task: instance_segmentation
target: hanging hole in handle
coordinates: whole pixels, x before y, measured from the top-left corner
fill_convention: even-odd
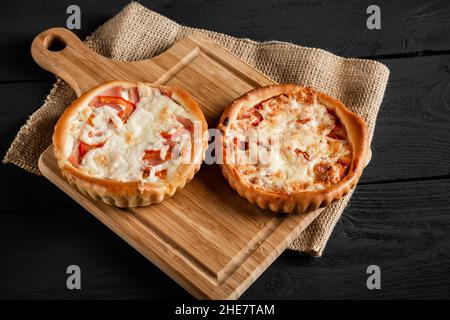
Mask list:
[[[48,50],[53,52],[57,52],[61,51],[66,48],[67,45],[65,41],[57,36],[53,35],[48,35],[45,39],[44,41],[44,45]]]

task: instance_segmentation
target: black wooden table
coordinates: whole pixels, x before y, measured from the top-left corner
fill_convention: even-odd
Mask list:
[[[381,30],[369,30],[366,26],[366,9],[373,1],[346,0],[334,1],[269,1],[199,1],[154,0],[141,3],[183,24],[260,40],[283,40],[307,46],[324,48],[342,56],[372,58],[385,63],[391,69],[391,77],[378,119],[373,146],[373,158],[332,236],[322,258],[311,258],[287,251],[251,286],[241,299],[384,298],[450,298],[450,4],[449,0],[433,1],[376,1],[381,10]],[[158,299],[191,298],[189,294],[44,178],[32,175],[11,165],[0,165],[0,299],[40,299],[153,298]],[[36,34],[51,26],[66,26],[66,9],[73,1],[30,1],[14,0],[3,4],[0,13],[0,93],[2,100],[0,111],[0,151],[3,155],[20,126],[43,101],[54,81],[53,77],[34,64],[29,51],[31,41]],[[80,37],[85,37],[122,8],[128,1],[78,0],[82,15]],[[82,289],[69,291],[66,287],[66,267],[73,263],[82,268]],[[368,290],[366,286],[366,268],[373,263],[381,268],[381,290]]]

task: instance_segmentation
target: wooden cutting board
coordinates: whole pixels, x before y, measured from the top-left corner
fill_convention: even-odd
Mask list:
[[[203,165],[200,171],[186,187],[162,203],[146,207],[130,209],[119,209],[87,198],[73,188],[63,179],[50,146],[40,157],[39,165],[41,173],[198,299],[237,299],[258,277],[319,214],[320,210],[302,215],[281,215],[262,210],[248,202],[231,189],[223,177],[217,165]],[[91,51],[71,32],[62,28],[52,28],[41,33],[34,39],[31,50],[34,59],[40,66],[65,80],[79,95],[98,84],[111,80],[139,80],[180,87],[190,93],[199,103],[210,127],[215,127],[224,108],[237,97],[256,87],[275,83],[208,38],[195,34],[184,38],[160,55],[145,61],[131,62],[112,61]]]

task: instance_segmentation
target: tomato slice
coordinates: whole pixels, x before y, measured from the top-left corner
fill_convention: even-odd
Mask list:
[[[164,170],[157,171],[155,174],[155,176],[160,178],[161,179],[166,179],[167,175],[167,169],[162,169]],[[143,179],[147,178],[150,175],[151,167],[145,167],[143,170],[142,175]]]
[[[91,145],[86,143],[82,141],[80,141],[77,148],[75,150],[68,158],[68,161],[76,167],[77,167],[81,164],[82,160],[87,153],[92,150],[98,148],[102,147],[105,143],[106,142],[103,142]]]
[[[176,120],[182,124],[184,128],[190,132],[192,134],[194,131],[194,123],[189,119],[181,116],[177,116],[176,119]]]
[[[105,143],[105,142],[98,143],[93,145],[90,145],[81,141],[80,142],[78,146],[78,156],[79,162],[80,164],[82,160],[87,153],[92,150],[98,148],[102,147]]]
[[[79,165],[78,159],[75,153],[73,153],[69,156],[68,160],[73,166],[78,167]]]
[[[87,153],[88,151],[89,153],[90,149],[89,145],[81,141],[80,142],[78,146],[78,160],[80,164],[82,160]]]
[[[118,114],[121,119],[122,119],[124,123],[126,123],[128,119],[134,111],[136,109],[136,105],[132,103],[127,101],[127,104],[124,105],[124,107],[123,111]]]
[[[143,159],[145,160],[160,159],[160,150],[145,150]]]
[[[117,110],[118,111],[118,115],[122,120],[125,123],[131,115],[136,108],[135,104],[124,99],[125,98],[114,96],[98,96],[93,99],[89,105],[95,107],[101,107],[107,105]]]
[[[167,169],[162,169],[164,170],[157,171],[155,174],[155,176],[159,177],[161,179],[165,179],[167,176]]]
[[[96,99],[101,106],[108,105],[114,107],[119,107],[120,109],[121,110],[129,108],[133,110],[134,110],[136,106],[132,102],[128,101],[121,97],[115,96],[97,96]]]
[[[253,126],[257,126],[263,119],[263,117],[260,112],[259,112],[257,107],[254,107],[252,108],[246,112],[240,117],[237,119],[250,119],[250,124]]]
[[[161,132],[161,135],[163,138],[168,140],[175,139],[180,136],[181,136],[186,133],[187,133],[187,129],[183,128],[185,127],[181,127],[177,129],[173,133],[165,132]]]
[[[150,172],[151,168],[149,167],[145,167],[143,170],[142,174],[142,178],[144,178],[144,179],[148,177],[150,174]]]
[[[95,114],[93,113],[91,113],[86,121],[86,124],[91,125],[89,126],[94,127],[93,120],[95,118]]]
[[[134,103],[136,106],[140,99],[139,92],[137,87],[133,87],[128,89],[129,102]]]
[[[162,88],[158,88],[162,95],[164,95],[170,98],[172,96],[173,92],[173,90],[169,88],[164,87]]]
[[[147,162],[147,164],[151,166],[155,166],[163,163],[170,159],[171,156],[169,151],[168,153],[167,151],[165,159],[162,159],[161,156],[161,150],[145,150],[144,153],[143,160]]]
[[[163,142],[164,145],[168,145],[168,148],[166,158],[168,161],[171,157],[172,150],[179,144],[177,142],[169,140],[167,140]]]
[[[252,112],[252,114],[254,118],[252,122],[250,123],[254,126],[257,126],[263,119],[263,117],[257,109],[254,109]]]
[[[254,107],[254,108],[258,110],[262,110],[263,108],[263,107],[262,103],[259,104]]]
[[[97,137],[101,137],[103,134],[104,133],[100,131],[93,133],[95,132],[89,131],[88,133],[88,137],[93,138],[94,136]]]
[[[167,149],[165,160],[169,160],[172,159],[172,154],[174,149],[178,144],[177,142],[172,140],[172,139],[176,138],[181,135],[182,135],[187,132],[185,128],[183,127],[179,128],[175,131],[175,132],[171,134],[167,132],[161,132],[161,136],[165,139],[163,142],[163,144],[168,146],[168,151]],[[176,158],[179,156],[177,153]]]
[[[161,136],[165,139],[171,140],[170,139],[172,138],[172,134],[171,134],[167,132],[161,132]]]
[[[121,96],[122,91],[122,87],[118,86],[114,87],[112,87],[107,89],[100,94],[102,96]]]
[[[165,162],[167,160],[159,159],[149,159],[147,160],[146,160],[148,164],[148,165],[152,166],[156,166]]]
[[[172,133],[162,131],[160,134],[164,139],[163,144],[168,146],[168,149],[164,158],[164,160],[161,156],[161,150],[146,150],[143,159],[150,165],[157,165],[172,159],[172,154],[178,143],[172,140],[182,135],[188,131],[192,133],[194,129],[194,124],[190,119],[183,117],[177,115],[176,120],[184,126],[177,129]]]

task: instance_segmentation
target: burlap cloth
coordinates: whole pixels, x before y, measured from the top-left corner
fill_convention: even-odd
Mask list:
[[[352,110],[364,117],[368,125],[371,140],[377,115],[383,97],[389,74],[389,70],[383,65],[377,62],[368,60],[342,58],[320,49],[302,47],[297,45],[274,41],[260,43],[246,39],[241,39],[210,31],[182,26],[173,21],[150,10],[137,3],[130,3],[119,13],[96,30],[86,41],[88,47],[105,56],[117,60],[139,60],[149,58],[162,52],[187,34],[198,32],[206,35],[276,81],[282,83],[292,82],[305,86],[312,86],[342,101]],[[4,162],[10,162],[35,174],[40,174],[37,163],[40,155],[50,144],[54,125],[62,112],[76,96],[72,89],[61,80],[57,80],[45,102],[28,120],[20,130],[4,158]],[[321,255],[333,229],[349,200],[351,195],[347,196],[326,209],[310,225],[288,248],[315,256]]]

